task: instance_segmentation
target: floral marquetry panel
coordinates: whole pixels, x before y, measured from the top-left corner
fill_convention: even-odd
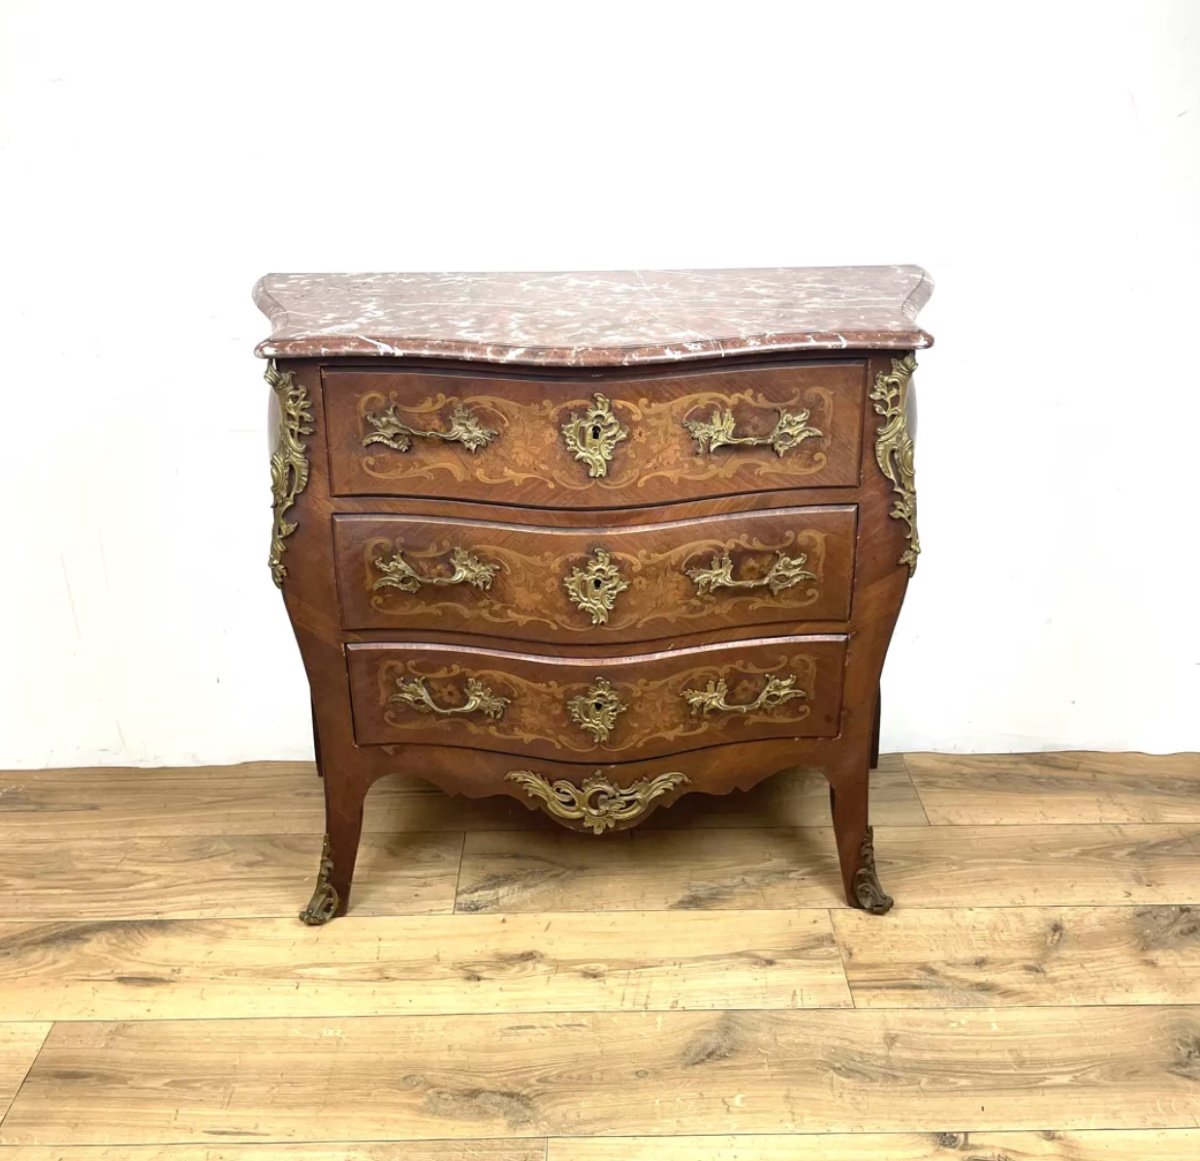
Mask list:
[[[708,371],[662,378],[622,378],[597,394],[581,381],[476,378],[431,372],[327,371],[324,375],[332,490],[337,495],[445,496],[537,507],[619,507],[800,487],[852,486],[858,484],[866,378],[864,361],[851,359],[781,367]]]
[[[659,638],[732,626],[844,619],[848,615],[856,523],[853,505],[781,509],[762,512],[610,529],[563,529],[436,518],[345,515],[334,519],[335,560],[344,622],[349,629],[446,629],[527,640],[596,642]]]
[[[627,761],[741,740],[781,737],[828,737],[838,733],[846,639],[842,636],[773,638],[624,658],[580,660],[433,645],[351,643],[347,648],[356,734],[360,745],[401,742],[473,746],[549,759]]]

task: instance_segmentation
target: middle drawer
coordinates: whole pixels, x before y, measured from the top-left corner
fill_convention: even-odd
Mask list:
[[[446,629],[522,640],[590,643],[620,640],[648,640],[727,627],[803,621],[842,621],[849,617],[857,508],[841,505],[778,509],[620,528],[558,529],[516,524],[408,516],[338,515],[333,519],[335,563],[344,629]]]

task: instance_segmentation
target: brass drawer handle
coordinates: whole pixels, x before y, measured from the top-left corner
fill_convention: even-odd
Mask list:
[[[682,772],[671,772],[641,779],[624,788],[615,784],[599,770],[583,779],[579,786],[565,779],[550,782],[545,776],[530,770],[518,770],[507,773],[506,779],[520,785],[529,797],[538,800],[546,814],[564,823],[578,822],[598,835],[620,823],[638,820],[652,809],[656,800],[678,786],[688,783],[689,779]]]
[[[708,569],[688,569],[687,574],[694,583],[699,595],[709,595],[719,588],[750,589],[766,587],[775,595],[805,580],[817,580],[816,575],[802,568],[807,560],[807,554],[790,557],[782,552],[776,552],[776,558],[767,574],[759,580],[734,580],[732,574],[733,565],[730,553],[726,550],[714,556]]]
[[[422,678],[396,678],[398,692],[388,697],[388,702],[406,705],[420,713],[431,713],[439,715],[463,715],[478,712],[489,718],[501,719],[511,699],[495,695],[486,684],[476,678],[468,679],[465,687],[466,699],[461,706],[440,706],[435,703]]]
[[[795,688],[798,679],[793,675],[781,678],[773,676],[769,677],[760,693],[751,703],[731,704],[726,701],[728,686],[724,678],[709,682],[704,690],[683,690],[682,695],[687,702],[694,716],[706,716],[715,711],[748,714],[763,711],[769,711],[790,700],[808,696],[804,690]]]
[[[372,584],[372,591],[394,588],[407,593],[416,593],[423,585],[440,586],[467,584],[483,590],[488,589],[494,576],[500,569],[501,565],[486,562],[475,556],[464,548],[456,547],[451,552],[452,573],[448,576],[438,575],[423,576],[417,573],[404,557],[402,549],[398,549],[390,559],[375,558],[373,564],[383,575]]]
[[[629,583],[621,574],[607,550],[598,547],[583,568],[576,567],[563,579],[563,585],[571,602],[581,610],[589,614],[593,625],[606,624],[618,595],[629,588]]]
[[[496,431],[483,426],[469,407],[458,403],[451,412],[450,425],[446,431],[417,429],[403,422],[397,413],[395,403],[381,413],[368,412],[364,418],[375,430],[361,440],[363,446],[381,443],[397,451],[408,451],[414,437],[460,443],[472,453],[490,443],[497,435]]]
[[[598,392],[594,397],[594,404],[585,412],[571,414],[567,422],[562,425],[561,430],[568,450],[580,461],[587,465],[589,478],[606,477],[616,444],[628,438],[628,429],[618,421],[613,413],[609,399]]]
[[[779,417],[771,433],[763,437],[736,435],[734,417],[731,408],[715,407],[708,422],[687,419],[683,421],[698,446],[698,454],[711,453],[723,446],[769,446],[781,457],[807,439],[823,436],[821,431],[808,425],[811,410],[790,411],[779,409]]]

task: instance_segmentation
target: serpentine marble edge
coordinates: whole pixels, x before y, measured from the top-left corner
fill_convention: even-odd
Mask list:
[[[268,274],[255,285],[254,300],[271,321],[273,334],[255,349],[260,357],[301,358],[341,356],[438,357],[502,364],[597,367],[665,363],[766,351],[882,349],[914,350],[929,347],[933,340],[914,320],[932,292],[932,280],[919,266],[896,266],[549,273],[452,273]]]

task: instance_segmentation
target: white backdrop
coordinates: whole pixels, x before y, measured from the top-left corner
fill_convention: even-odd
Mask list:
[[[966,3],[440,3],[110,3],[0,0],[0,204],[4,381],[0,467],[7,509],[3,536],[0,766],[213,763],[310,754],[307,690],[282,606],[268,575],[267,392],[250,348],[266,331],[249,291],[263,271],[607,268],[919,262],[938,286],[923,319],[939,343],[921,358],[918,478],[923,555],[894,644],[885,685],[885,750],[1200,749],[1200,623],[1197,618],[1197,323],[1200,318],[1200,4],[1192,0]]]

